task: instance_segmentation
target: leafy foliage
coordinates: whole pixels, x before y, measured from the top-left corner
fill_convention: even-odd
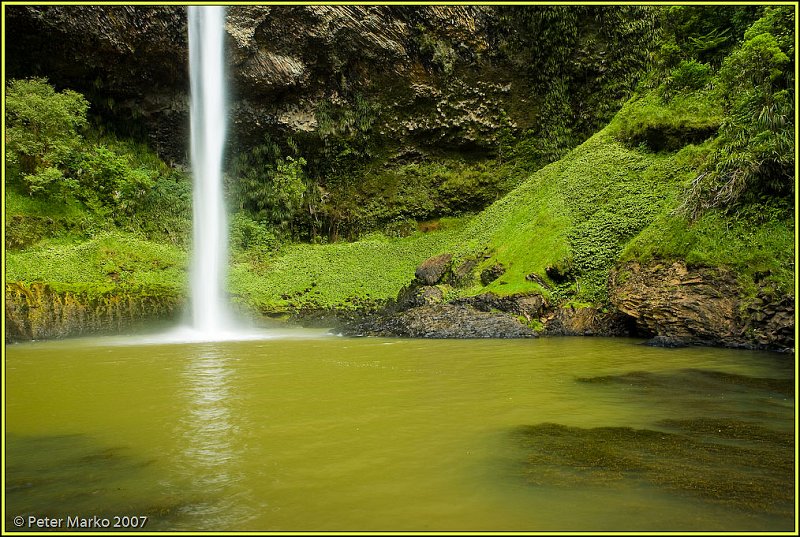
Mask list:
[[[42,78],[9,81],[6,90],[6,139],[7,161],[13,171],[17,169],[23,183],[31,194],[55,192],[65,188],[69,190],[75,187],[74,182],[67,186],[60,183],[64,178],[64,171],[71,156],[79,147],[82,141],[79,129],[87,124],[86,115],[89,104],[83,96],[71,90],[58,92]]]
[[[77,244],[70,242],[46,241],[36,247],[23,252],[8,254],[6,261],[6,281],[41,281],[61,283],[80,283],[107,286],[117,284],[164,287],[180,290],[188,281],[186,270],[188,260],[186,252],[171,245],[142,240],[128,233],[111,232],[101,234],[94,238]]]
[[[358,183],[351,183],[327,194],[325,202],[319,206],[327,220],[338,226],[336,235],[352,238],[376,229],[397,234],[404,228],[409,232],[416,230],[416,222],[451,216],[456,216],[475,212],[488,205],[513,187],[520,179],[510,165],[499,165],[492,161],[473,163],[452,159],[443,159],[436,162],[432,161],[411,163],[377,170]]]
[[[745,30],[758,18],[759,7],[743,5],[713,6],[702,6],[683,5],[666,7],[658,11],[661,31],[661,43],[655,67],[657,73],[672,70],[682,61],[693,61],[718,67],[729,51],[739,43]]]
[[[520,90],[526,98],[519,104],[526,110],[516,110],[516,116],[536,118],[521,135],[517,153],[535,163],[534,170],[565,155],[567,150],[582,142],[611,118],[647,67],[655,45],[655,10],[649,7],[631,6],[539,6],[523,9],[518,6],[506,6],[499,9],[497,50],[527,82]]]
[[[306,190],[303,168],[306,164],[305,158],[300,157],[296,160],[291,156],[283,157],[279,146],[268,138],[264,144],[257,146],[252,151],[238,155],[233,165],[233,174],[235,179],[231,185],[240,208],[247,209],[256,219],[263,220],[284,229],[288,229],[292,220],[301,208]]]
[[[237,212],[232,216],[229,228],[229,241],[234,252],[246,252],[252,257],[257,259],[267,256],[278,248],[279,244],[278,240],[272,230],[262,222],[257,222],[244,212]]]
[[[722,124],[716,151],[707,165],[690,185],[682,211],[695,219],[708,208],[736,208],[745,203],[757,202],[767,196],[778,196],[788,200],[794,190],[794,97],[794,80],[793,43],[785,38],[789,27],[793,27],[793,10],[787,6],[771,8],[745,34],[745,41],[725,59],[719,71],[717,88],[727,116]],[[780,35],[780,42],[772,33]]]
[[[651,151],[676,151],[691,143],[700,143],[713,136],[720,126],[723,116],[722,106],[718,100],[706,90],[685,92],[675,96],[665,102],[655,91],[633,99],[619,112],[609,127],[609,133],[630,147],[639,147]]]
[[[725,265],[737,272],[744,286],[766,285],[786,294],[793,290],[793,223],[789,216],[794,183],[794,12],[790,6],[736,6],[537,6],[527,11],[504,5],[488,55],[513,67],[525,83],[512,87],[513,109],[498,121],[498,153],[469,160],[444,152],[397,154],[380,132],[384,102],[337,81],[341,99],[321,102],[315,111],[317,130],[290,138],[266,137],[255,148],[234,156],[228,187],[239,209],[230,222],[233,260],[230,288],[239,301],[265,312],[321,307],[356,308],[394,298],[422,260],[441,252],[454,253],[454,267],[469,260],[474,274],[499,262],[506,272],[485,287],[467,276],[463,287],[444,290],[447,297],[492,291],[499,294],[542,292],[555,301],[604,303],[608,271],[621,260],[682,259],[693,265]],[[178,247],[189,233],[190,186],[184,173],[168,168],[148,148],[86,129],[86,101],[72,91],[58,93],[43,80],[9,81],[8,132],[7,246],[29,250],[9,253],[8,277],[107,286],[122,283],[182,286],[186,279],[186,252]],[[416,38],[436,77],[459,78],[461,54],[451,36],[422,32]],[[585,141],[609,117],[648,67],[653,71],[606,128]],[[358,243],[288,244],[286,239],[325,242],[361,238]],[[104,231],[110,221],[134,234]],[[481,214],[452,222],[443,217],[469,215],[489,205]],[[173,244],[146,242],[142,236]]]
[[[230,276],[230,290],[236,300],[260,311],[269,313],[321,308],[351,309],[371,308],[396,297],[401,288],[407,285],[416,268],[421,262],[442,250],[448,250],[459,237],[464,221],[451,221],[439,231],[428,233],[416,233],[408,237],[394,238],[373,234],[358,242],[321,245],[293,244],[284,246],[279,253],[257,260],[245,258],[233,264]]]
[[[792,294],[795,290],[793,222],[785,217],[785,209],[775,206],[767,208],[760,206],[757,213],[752,211],[741,211],[735,217],[715,209],[707,210],[693,222],[683,216],[669,212],[659,215],[652,224],[632,241],[621,255],[622,260],[633,259],[644,262],[662,259],[681,259],[691,266],[726,266],[739,274],[739,280],[744,289],[755,288],[756,284],[772,288],[774,292]]]
[[[712,69],[710,65],[693,60],[682,60],[670,73],[669,77],[664,83],[662,91],[662,95],[666,100],[670,100],[670,96],[676,93],[688,90],[700,90],[707,86],[711,81]]]

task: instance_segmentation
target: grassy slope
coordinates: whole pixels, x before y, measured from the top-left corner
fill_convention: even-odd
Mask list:
[[[78,243],[66,240],[47,240],[34,247],[22,252],[8,252],[6,260],[6,281],[47,282],[57,289],[103,292],[120,285],[130,288],[148,287],[153,288],[166,288],[181,295],[185,292],[187,256],[185,252],[172,245],[157,243],[140,239],[131,234],[119,232],[106,232],[87,241]]]
[[[498,279],[484,288],[475,277],[474,286],[450,291],[449,296],[475,294],[486,291],[506,294],[543,290],[524,276],[534,272],[544,277],[547,265],[574,265],[579,273],[578,281],[555,291],[565,296],[577,293],[577,299],[585,301],[604,300],[606,274],[629,240],[669,206],[681,182],[691,175],[693,146],[677,154],[661,154],[628,148],[615,140],[613,135],[619,127],[612,124],[562,159],[536,172],[517,188],[468,222],[463,228],[397,239],[317,246],[297,245],[288,247],[279,256],[257,262],[239,261],[232,270],[232,291],[239,301],[264,311],[278,311],[308,305],[350,308],[362,302],[393,298],[413,277],[415,267],[426,258],[441,252],[453,252],[456,262],[477,257],[476,273],[499,262],[508,270]]]
[[[278,312],[304,307],[311,307],[351,309],[365,303],[373,303],[396,297],[400,289],[413,278],[415,268],[428,257],[450,248],[459,237],[464,222],[453,222],[448,229],[426,233],[416,233],[410,237],[389,239],[378,236],[356,242],[325,245],[296,244],[285,247],[279,255],[257,262],[239,261],[231,268],[230,287],[236,301],[265,312]]]
[[[574,266],[580,273],[577,285],[578,295],[591,299],[603,298],[598,286],[627,239],[645,226],[662,205],[679,174],[671,159],[655,154],[629,149],[614,141],[606,131],[602,131],[574,150],[565,158],[537,172],[523,185],[474,220],[458,253],[463,258],[485,245],[490,256],[480,267],[499,262],[507,268],[507,272],[485,289],[503,294],[540,290],[538,285],[525,279],[526,274],[535,273],[544,278],[547,265]],[[476,287],[468,292],[483,291]]]

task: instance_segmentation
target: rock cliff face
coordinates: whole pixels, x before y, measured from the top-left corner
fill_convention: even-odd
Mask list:
[[[106,6],[9,6],[6,12],[6,57],[8,78],[44,76],[61,89],[66,87],[85,93],[92,103],[92,112],[119,124],[142,129],[154,148],[166,157],[181,161],[188,147],[185,136],[188,125],[188,79],[186,22],[185,7]]]
[[[619,310],[634,318],[639,332],[656,338],[666,344],[707,344],[730,347],[759,348],[774,350],[791,350],[794,346],[794,296],[775,298],[762,291],[754,298],[745,296],[733,275],[722,269],[699,268],[691,269],[681,262],[663,262],[644,266],[637,263],[629,263],[612,272],[609,281],[610,299]]]
[[[175,317],[184,299],[164,290],[122,290],[114,289],[104,293],[90,293],[78,291],[59,291],[49,285],[41,283],[26,284],[17,282],[5,284],[5,334],[7,342],[58,338],[96,333],[116,333],[127,332],[137,323]]]
[[[404,148],[493,151],[501,128],[518,133],[535,126],[554,109],[546,100],[548,80],[537,80],[537,61],[550,56],[549,47],[562,46],[562,57],[569,59],[559,67],[575,87],[568,93],[573,101],[561,103],[571,122],[600,125],[622,100],[643,68],[654,23],[647,8],[632,8],[625,16],[629,24],[613,24],[613,16],[620,8],[601,7],[566,9],[539,6],[229,6],[227,20],[229,75],[232,82],[232,129],[239,146],[262,141],[265,131],[279,137],[325,132],[319,114],[321,106],[351,107],[361,98],[376,116],[374,135]],[[162,155],[177,162],[186,161],[188,116],[188,66],[185,7],[179,6],[8,6],[6,11],[7,77],[47,76],[54,84],[87,93],[95,112],[119,126],[138,127]],[[547,36],[545,30],[561,17],[577,20],[575,36]],[[591,110],[589,99],[607,98],[602,110]],[[626,40],[637,45],[634,53],[616,45]],[[530,25],[512,30],[513,23],[532,20]],[[608,86],[609,79],[625,83]]]

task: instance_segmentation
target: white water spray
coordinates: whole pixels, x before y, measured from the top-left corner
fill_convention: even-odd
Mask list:
[[[231,327],[229,310],[223,289],[226,274],[227,256],[227,229],[222,187],[222,161],[226,132],[226,104],[224,53],[225,8],[221,6],[189,6],[188,11],[188,26],[191,93],[191,158],[194,184],[193,193],[193,259],[191,285],[192,327],[206,338],[213,339]]]

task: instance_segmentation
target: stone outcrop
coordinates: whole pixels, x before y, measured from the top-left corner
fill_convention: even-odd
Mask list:
[[[710,345],[727,347],[791,351],[794,346],[794,296],[775,297],[764,290],[756,298],[742,296],[735,275],[720,268],[688,268],[681,262],[657,263],[647,266],[629,263],[612,271],[609,281],[610,299],[614,307],[554,305],[537,292],[502,296],[490,292],[446,301],[452,267],[450,254],[429,259],[418,268],[415,280],[400,292],[396,301],[379,312],[344,324],[341,332],[350,335],[451,338],[492,337],[504,338],[542,335],[567,336],[638,336],[651,338],[649,344],[660,346]],[[420,278],[421,269],[430,270],[434,266],[436,277]]]
[[[489,284],[497,279],[505,273],[506,269],[502,264],[496,264],[489,267],[482,271],[480,275],[480,279],[481,283],[485,286]]]
[[[392,315],[372,317],[354,325],[346,326],[342,332],[349,335],[361,335],[395,337],[432,338],[438,339],[449,338],[459,339],[482,338],[529,338],[537,335],[534,331],[511,316],[501,313],[482,312],[468,306],[449,304],[432,304],[415,307]]]
[[[541,335],[586,335],[629,336],[633,332],[630,318],[618,312],[602,312],[592,307],[577,308],[552,306],[540,293],[513,294],[501,296],[491,292],[446,301],[446,293],[452,282],[460,280],[455,276],[464,264],[453,267],[452,254],[442,254],[424,261],[416,270],[414,280],[399,292],[397,299],[376,313],[342,322],[336,330],[346,335],[439,338],[526,338]],[[476,265],[470,262],[470,270]]]
[[[151,146],[162,155],[176,162],[184,162],[188,148],[187,137],[189,116],[188,87],[188,52],[185,8],[178,6],[74,6],[41,5],[9,7],[6,12],[6,57],[8,78],[44,76],[59,89],[70,88],[85,94],[92,103],[91,113],[101,115],[121,125],[135,123],[143,126]]]
[[[431,286],[439,283],[445,274],[449,269],[452,258],[452,254],[440,254],[425,261],[415,270],[415,278],[425,285]]]
[[[517,316],[523,317],[526,321],[537,319],[550,307],[547,302],[540,294],[522,294],[503,296],[499,296],[493,293],[485,293],[474,296],[456,299],[452,303],[460,305],[467,305],[484,312],[499,311]]]
[[[562,336],[613,336],[628,337],[636,334],[636,328],[630,317],[617,311],[605,312],[595,307],[584,307],[578,308],[567,306],[557,308],[545,313],[542,318],[545,335]]]
[[[104,291],[58,290],[47,284],[14,282],[5,285],[5,334],[7,342],[59,338],[99,333],[118,333],[127,332],[138,323],[151,322],[156,320],[173,318],[178,312],[184,299],[168,289],[121,289],[115,288]]]
[[[768,294],[760,294],[755,299],[744,296],[733,274],[721,268],[688,268],[682,261],[642,264],[631,262],[612,272],[609,279],[609,292],[612,303],[622,312],[633,318],[640,334],[658,338],[656,342],[663,345],[696,344],[778,350],[791,350],[794,346],[794,296],[774,297]]]
[[[531,74],[520,69],[515,50],[528,55],[537,36],[531,31],[508,30],[509,23],[519,19],[498,6],[256,6],[234,5],[227,8],[228,74],[231,81],[231,132],[238,149],[263,142],[265,132],[277,139],[297,135],[330,136],[329,126],[319,124],[318,111],[326,106],[352,109],[359,97],[376,111],[373,133],[401,154],[407,150],[494,151],[500,131],[519,132],[538,126],[536,94],[531,92]],[[59,88],[68,87],[88,95],[93,112],[119,126],[144,135],[161,155],[178,163],[186,162],[188,117],[188,64],[185,6],[92,6],[23,5],[6,7],[6,73],[9,78],[44,76]],[[647,50],[640,44],[655,20],[646,8],[628,9],[626,15],[643,22],[626,29],[602,24],[605,17],[619,8],[597,7],[578,17],[578,41],[556,44],[576,60],[567,66],[580,83],[570,95],[581,101],[592,101],[603,94],[603,110],[615,108],[607,102],[622,103],[627,96],[618,84],[606,91],[604,79],[633,80],[643,71]],[[593,129],[609,118],[597,118],[594,125],[586,102],[571,103]],[[620,72],[609,72],[610,60],[621,53],[627,61],[614,63]],[[518,6],[525,11],[552,9],[539,6]],[[636,47],[618,47],[611,44],[631,41]]]

